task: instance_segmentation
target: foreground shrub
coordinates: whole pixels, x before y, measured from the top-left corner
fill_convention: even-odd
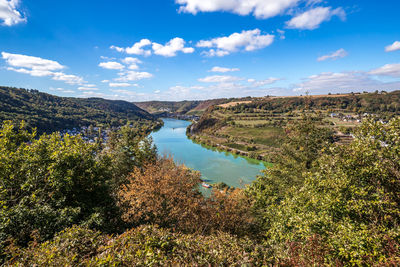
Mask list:
[[[28,249],[21,249],[14,247],[12,250],[13,258],[7,263],[11,265],[22,266],[36,265],[41,266],[74,266],[78,265],[89,266],[157,266],[188,265],[211,266],[226,266],[239,265],[259,266],[265,263],[265,250],[259,245],[248,239],[240,239],[230,235],[222,233],[206,236],[195,234],[189,234],[173,233],[168,230],[162,229],[152,226],[145,226],[128,231],[121,235],[115,237],[101,234],[84,228],[76,227],[63,231],[52,240],[41,244],[32,244]]]
[[[146,164],[143,169],[135,168],[129,179],[128,183],[122,186],[119,194],[121,205],[124,209],[123,219],[127,222],[133,225],[138,225],[151,223],[164,227],[173,228],[178,230],[191,232],[196,231],[203,231],[207,227],[206,206],[207,208],[206,200],[199,191],[200,175],[198,172],[194,172],[184,166],[176,166],[172,159],[161,159],[155,164]]]
[[[227,188],[222,190],[215,189],[209,201],[209,210],[208,208],[209,217],[213,224],[212,227],[216,230],[222,231],[240,236],[251,236],[256,238],[259,233],[259,226],[251,211],[251,202],[242,189],[231,189]]]
[[[249,192],[255,200],[260,222],[264,225],[265,243],[268,247],[273,248],[275,257],[280,258],[292,259],[296,253],[299,259],[306,259],[310,254],[310,240],[318,240],[311,245],[322,257],[322,262],[329,264],[340,262],[347,265],[373,265],[400,264],[399,250],[400,234],[400,118],[396,118],[387,124],[371,121],[364,123],[356,135],[355,141],[348,146],[331,147],[331,155],[325,154],[316,160],[315,167],[305,172],[298,174],[303,180],[303,184],[296,185],[275,194],[264,194],[273,188],[267,183],[268,179],[259,179]],[[301,249],[293,249],[293,245]],[[297,173],[290,173],[291,177]],[[291,255],[290,251],[297,252]]]
[[[102,229],[106,229],[116,216],[116,206],[110,194],[110,176],[107,168],[97,156],[98,149],[97,145],[85,143],[80,137],[66,136],[62,137],[58,134],[44,135],[39,138],[33,133],[28,133],[22,126],[17,131],[12,124],[5,122],[0,131],[0,249],[9,238],[22,245],[31,240],[31,235],[34,231],[38,241],[48,240],[55,233],[74,224],[82,224]]]
[[[76,266],[81,264],[85,261],[97,255],[99,248],[106,245],[109,240],[111,240],[110,236],[85,228],[74,226],[59,233],[51,240],[40,244],[35,241],[31,242],[28,248],[21,248],[12,244],[6,249],[11,259],[6,264],[21,266],[31,266],[35,265],[40,266]]]
[[[253,233],[255,228],[255,223],[249,209],[250,205],[249,200],[241,189],[229,190],[215,190],[209,199],[200,193],[200,174],[191,170],[184,166],[177,166],[172,159],[159,159],[158,162],[145,165],[142,169],[136,168],[129,178],[127,184],[122,186],[119,192],[120,204],[124,211],[123,218],[126,222],[136,226],[144,224],[156,224],[162,227],[190,233],[209,233],[215,231],[222,231],[242,235],[249,235]]]

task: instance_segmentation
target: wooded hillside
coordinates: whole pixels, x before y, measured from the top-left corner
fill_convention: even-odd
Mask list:
[[[154,120],[153,116],[131,103],[124,101],[116,101],[97,98],[89,98],[85,99],[60,97],[40,92],[37,90],[30,90],[6,87],[0,87],[0,121],[11,120],[17,123],[22,120],[26,121],[29,127],[37,127],[39,132],[50,132],[84,126],[118,126],[126,124],[126,122],[140,119],[149,120]]]

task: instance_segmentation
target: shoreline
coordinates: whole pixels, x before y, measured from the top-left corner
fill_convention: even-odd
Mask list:
[[[194,143],[210,147],[218,150],[222,152],[225,152],[230,153],[235,156],[239,156],[247,159],[259,161],[267,167],[268,166],[272,164],[272,162],[271,161],[267,161],[263,156],[259,155],[258,154],[256,158],[250,156],[250,152],[245,151],[233,148],[227,146],[212,142],[209,141],[205,142],[198,136],[192,133],[191,134],[193,123],[188,126],[186,130],[186,134],[187,138],[194,142]]]

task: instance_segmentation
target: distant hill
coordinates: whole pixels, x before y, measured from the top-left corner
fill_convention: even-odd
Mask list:
[[[37,127],[39,132],[49,132],[77,127],[93,125],[101,126],[104,125],[116,126],[125,124],[128,121],[141,120],[155,120],[152,115],[133,104],[125,101],[116,101],[97,98],[89,98],[85,99],[60,97],[40,92],[37,90],[30,90],[6,87],[0,87],[0,122],[4,120],[11,120],[17,122],[25,120],[30,127]]]
[[[302,119],[305,113],[317,118],[321,127],[331,128],[338,143],[349,143],[353,138],[349,135],[355,127],[359,126],[364,118],[371,116],[384,121],[388,121],[392,118],[400,115],[400,91],[392,91],[394,92],[356,93],[333,95],[297,96],[285,97],[266,97],[254,98],[247,100],[237,99],[208,108],[202,115],[199,121],[190,127],[190,133],[195,141],[256,158],[260,158],[269,161],[269,156],[278,151],[282,143],[282,139],[285,135],[284,128],[289,124]]]
[[[234,99],[232,98],[228,99],[219,99],[207,100],[199,101],[201,100],[193,101],[181,101],[177,102],[171,101],[160,101],[138,102],[133,103],[143,109],[154,115],[163,114],[191,115],[200,115],[204,113],[210,106],[218,105],[230,102]]]

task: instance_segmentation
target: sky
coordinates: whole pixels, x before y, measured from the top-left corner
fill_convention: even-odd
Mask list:
[[[172,101],[272,95],[279,96],[311,94],[343,93],[382,90],[389,91],[400,90],[400,0],[390,0],[196,0],[0,0],[0,85],[31,89],[66,97],[98,97],[131,101],[164,100]]]

